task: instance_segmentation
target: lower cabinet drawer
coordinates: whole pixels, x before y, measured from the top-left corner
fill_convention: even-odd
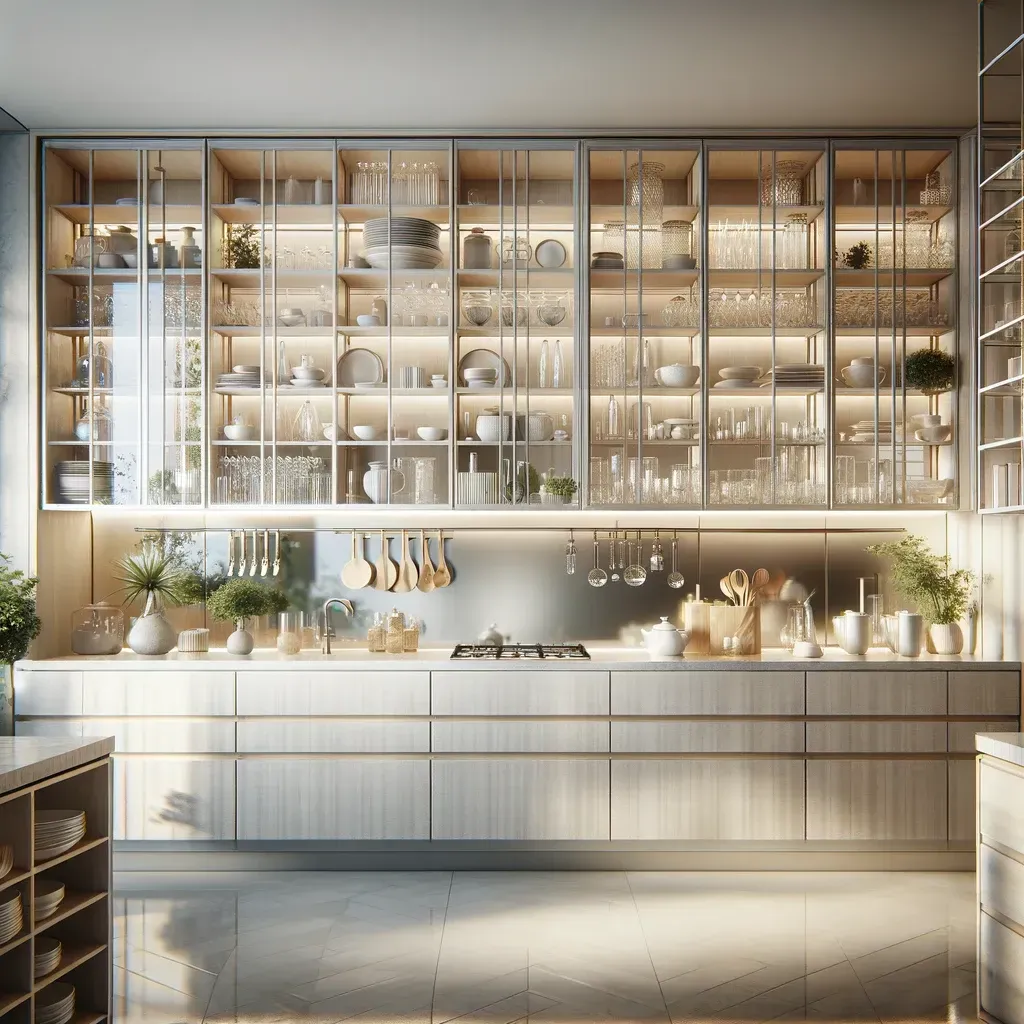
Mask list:
[[[981,903],[984,911],[996,913],[1008,919],[1024,929],[1024,864],[1003,854],[984,843],[979,848],[978,885]]]
[[[945,760],[812,760],[807,763],[807,840],[915,840],[938,841],[947,839],[947,765]]]
[[[464,759],[454,760],[434,759],[432,766],[432,838],[436,840],[607,840],[609,836],[609,760],[510,758],[490,760]]]
[[[1024,817],[1021,813],[1022,797],[1024,793],[1024,770],[984,755],[981,761],[979,787],[981,808],[980,815],[980,831],[985,838],[999,843],[1013,850],[1024,852]]]
[[[979,917],[979,976],[980,1004],[983,1011],[995,1019],[1007,1022],[1024,1020],[1024,938],[983,912]]]
[[[238,753],[416,753],[429,751],[429,724],[425,722],[374,720],[343,721],[300,719],[290,721],[255,719],[237,722]]]
[[[201,758],[119,757],[115,755],[113,779],[114,799],[114,838],[118,840],[233,840],[235,836],[235,761],[231,758],[205,759]]]
[[[768,759],[746,760],[707,759],[665,760],[612,761],[611,840],[800,840],[804,838],[804,761],[800,759]]]
[[[238,840],[383,840],[428,839],[430,818],[429,761],[408,759],[354,760],[267,758],[244,758],[238,761]]]
[[[972,759],[949,759],[948,764],[948,796],[949,806],[948,819],[949,823],[948,837],[950,841],[977,843],[976,789],[976,761]]]
[[[947,748],[947,727],[945,722],[881,721],[839,721],[835,722],[807,722],[807,751],[818,753],[944,753]]]
[[[432,748],[434,752],[449,753],[607,753],[609,749],[609,728],[607,722],[589,721],[574,722],[538,721],[483,721],[463,722],[435,721],[432,725]]]
[[[804,751],[804,722],[708,721],[618,721],[611,724],[612,750],[618,753],[751,753],[758,752],[791,753]]]

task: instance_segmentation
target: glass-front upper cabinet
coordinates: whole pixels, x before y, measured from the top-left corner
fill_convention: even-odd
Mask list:
[[[596,145],[586,147],[588,261],[589,272],[588,402],[589,432],[588,499],[590,506],[670,505],[677,507],[700,507],[702,500],[700,442],[704,420],[701,396],[705,375],[701,302],[701,151],[699,145],[649,149]]]
[[[834,432],[833,502],[836,506],[883,507],[906,504],[944,508],[957,503],[957,413],[956,278],[957,233],[955,152],[923,143],[920,148],[869,148],[853,143],[837,145],[834,152]]]
[[[574,400],[578,378],[578,355],[575,343],[576,301],[574,284],[577,255],[577,146],[571,143],[512,146],[498,143],[456,145],[457,259],[457,324],[452,376],[457,398],[454,502],[459,507],[577,505],[580,478],[574,440],[579,425]]]
[[[145,148],[90,147],[72,143],[47,143],[44,150],[43,180],[44,504],[201,505],[205,440],[203,409],[205,350],[203,316],[203,161],[201,144],[153,144]]]
[[[828,504],[826,452],[827,403],[825,330],[827,301],[825,282],[828,246],[825,211],[828,164],[825,148],[750,148],[709,145],[707,156],[708,345],[707,350],[707,506],[775,506],[822,507]]]

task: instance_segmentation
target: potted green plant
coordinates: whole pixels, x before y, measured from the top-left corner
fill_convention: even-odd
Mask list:
[[[963,648],[963,634],[959,622],[967,613],[975,574],[963,568],[950,572],[949,557],[937,555],[930,551],[925,540],[919,536],[910,535],[899,541],[869,546],[867,551],[890,561],[894,589],[903,597],[916,604],[929,623],[928,630],[933,650],[938,654],[959,654]]]
[[[258,583],[251,579],[233,578],[217,588],[207,599],[207,610],[212,619],[235,622],[236,629],[226,640],[226,650],[235,655],[249,655],[254,647],[254,638],[246,628],[246,621],[251,618],[280,613],[288,607],[288,599],[281,591]]]
[[[178,605],[183,574],[175,555],[163,553],[153,547],[147,547],[140,553],[126,556],[117,563],[116,580],[122,584],[120,591],[124,596],[123,604],[128,604],[144,596],[145,600],[142,614],[135,619],[127,638],[128,645],[135,653],[145,655],[165,655],[174,648],[177,634],[164,615],[164,607]]]
[[[937,394],[951,390],[955,381],[956,361],[954,357],[947,353],[937,349],[924,348],[907,355],[904,366],[904,381],[909,388],[916,388],[927,394]]]
[[[245,269],[258,269],[260,265],[260,245],[256,227],[250,223],[241,225],[232,225],[228,227],[224,250],[224,260],[226,268]]]
[[[578,488],[577,484],[571,476],[551,476],[543,483],[542,500],[550,496],[556,500],[549,503],[562,504],[567,504],[571,502]]]
[[[865,269],[871,266],[873,258],[871,247],[866,241],[861,241],[850,247],[842,256],[842,262],[845,267],[856,270]]]
[[[13,732],[12,709],[12,665],[25,656],[32,641],[40,633],[41,623],[36,613],[36,600],[35,595],[37,580],[18,570],[10,569],[9,556],[0,554],[0,734],[9,735]]]

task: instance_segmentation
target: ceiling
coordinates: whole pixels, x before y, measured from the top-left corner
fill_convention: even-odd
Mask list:
[[[88,4],[77,0],[0,0],[0,106],[33,130],[148,130],[439,130],[772,129],[970,127],[975,119],[977,0],[526,0],[232,0],[177,0],[172,4],[119,0]]]

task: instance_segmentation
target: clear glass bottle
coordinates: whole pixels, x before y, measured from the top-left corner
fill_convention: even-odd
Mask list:
[[[559,388],[563,386],[563,361],[560,341],[556,340],[554,344],[554,349],[551,386],[554,388]]]
[[[549,344],[547,340],[543,340],[541,345],[539,359],[539,387],[546,388],[550,386],[549,375]]]
[[[613,396],[609,396],[607,436],[610,439],[617,439],[622,437],[622,433],[621,412],[618,400]]]

